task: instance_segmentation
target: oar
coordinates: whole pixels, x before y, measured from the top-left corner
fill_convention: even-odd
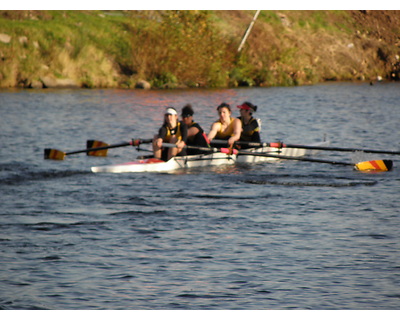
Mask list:
[[[338,147],[316,146],[305,145],[289,144],[285,144],[280,142],[264,143],[238,141],[235,142],[236,145],[244,145],[250,147],[259,147],[290,148],[297,148],[301,149],[320,150],[330,151],[353,152],[361,152],[370,153],[385,154],[389,154],[400,155],[400,151],[384,150],[367,149],[359,148],[348,148]],[[225,140],[212,140],[211,143],[221,144],[225,144],[228,142]]]
[[[368,153],[385,154],[389,154],[400,155],[400,151],[386,150],[367,149],[359,148],[348,148],[338,147],[316,146],[298,145],[296,144],[281,144],[281,147],[290,148],[298,148],[316,150],[336,151],[345,152],[363,152]],[[271,143],[271,147],[273,147],[273,143]]]
[[[118,144],[108,145],[103,142],[99,141],[92,143],[92,140],[87,141],[87,145],[101,145],[101,146],[74,151],[69,152],[65,152],[55,149],[44,149],[44,159],[60,160],[64,160],[65,156],[80,153],[86,153],[89,155],[102,156],[106,156],[103,154],[97,154],[94,152],[98,151],[127,146],[137,146],[143,143],[151,143],[153,139],[133,139],[128,142],[123,142]]]
[[[392,160],[374,160],[362,162],[356,164],[352,163],[336,161],[333,161],[321,159],[317,159],[301,157],[295,157],[279,155],[267,153],[251,152],[242,151],[238,151],[237,154],[240,155],[246,155],[266,157],[277,158],[281,159],[302,161],[322,163],[326,163],[335,165],[352,166],[361,171],[388,171],[392,169],[393,164]]]
[[[110,145],[101,141],[93,140],[87,140],[86,143],[86,148],[89,149],[96,149],[100,148],[107,147]],[[89,150],[86,154],[89,156],[107,157],[108,148],[106,149],[102,149],[90,151]]]
[[[192,149],[207,152],[211,153],[215,153],[219,152],[227,154],[231,154],[233,153],[232,149],[226,148],[221,148],[205,147],[195,146],[185,145],[184,148],[187,149]],[[177,147],[176,144],[170,143],[162,143],[162,146],[169,148],[173,148]]]

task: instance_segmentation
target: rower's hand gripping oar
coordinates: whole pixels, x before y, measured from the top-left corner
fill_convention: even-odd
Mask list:
[[[361,162],[356,164],[352,163],[326,160],[322,159],[317,159],[301,157],[295,157],[279,155],[267,153],[264,153],[240,151],[235,150],[237,155],[246,155],[267,157],[274,158],[289,160],[293,160],[310,162],[325,163],[336,165],[351,166],[360,171],[390,171],[393,166],[392,160],[374,160]]]
[[[262,143],[254,142],[236,141],[235,144],[240,146],[255,147],[262,147],[285,148],[294,148],[316,150],[334,151],[347,152],[360,152],[382,154],[389,154],[400,155],[400,151],[386,150],[367,149],[359,148],[347,148],[339,147],[317,146],[304,145],[292,144],[287,144],[280,142]],[[212,140],[211,143],[220,144],[225,144],[228,142],[225,140]]]
[[[87,149],[80,150],[68,152],[64,152],[56,149],[44,149],[44,159],[60,160],[64,160],[65,156],[80,153],[86,153],[90,156],[107,156],[107,150],[109,149],[127,146],[137,146],[143,143],[151,143],[153,139],[133,139],[128,142],[124,142],[117,144],[109,145],[103,142],[94,140],[87,140]]]

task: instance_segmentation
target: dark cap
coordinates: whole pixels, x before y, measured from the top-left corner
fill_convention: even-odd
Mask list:
[[[189,104],[186,105],[182,108],[181,115],[183,117],[193,116],[194,112],[192,106]]]

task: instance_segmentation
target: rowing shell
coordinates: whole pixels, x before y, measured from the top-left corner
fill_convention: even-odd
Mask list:
[[[141,159],[134,161],[120,164],[103,166],[92,167],[91,170],[96,173],[102,172],[115,173],[138,172],[170,172],[178,169],[210,166],[225,165],[236,163],[236,155],[229,155],[224,153],[216,152],[218,153],[183,156],[177,156],[172,158],[166,162],[155,158],[145,159]]]
[[[231,155],[220,152],[215,152],[217,153],[183,156],[177,156],[172,158],[168,161],[163,161],[155,158],[145,159],[140,159],[130,162],[113,165],[91,167],[91,171],[97,173],[103,172],[110,173],[144,172],[169,172],[179,169],[212,166],[229,165],[237,163],[250,163],[276,161],[280,159],[247,155]],[[257,152],[268,152],[272,154],[276,154],[288,156],[295,156],[297,157],[306,155],[307,150],[303,149],[262,147],[264,148],[256,148],[246,149],[246,151]],[[323,142],[315,145],[328,145],[328,142]]]

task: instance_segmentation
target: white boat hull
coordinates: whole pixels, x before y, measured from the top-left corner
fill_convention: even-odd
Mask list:
[[[172,158],[167,162],[153,158],[147,159],[141,159],[129,162],[113,165],[91,167],[91,171],[97,173],[117,173],[140,172],[168,172],[180,169],[202,167],[210,166],[229,165],[237,163],[250,163],[269,162],[281,160],[277,158],[257,156],[247,155],[230,155],[219,152],[215,153],[184,156],[179,156]],[[260,148],[245,149],[246,152],[267,153],[286,156],[300,157],[312,153],[317,152],[305,149],[295,148],[281,148],[264,147]],[[322,142],[324,143],[313,144],[313,146],[325,146],[329,145],[329,142]]]
[[[117,173],[136,172],[170,172],[179,169],[212,166],[223,165],[227,165],[236,163],[236,155],[228,155],[224,153],[214,153],[210,154],[206,154],[183,156],[179,156],[172,158],[167,162],[153,158],[134,161],[120,164],[103,166],[93,167],[91,168],[92,172],[98,173],[101,172]]]

